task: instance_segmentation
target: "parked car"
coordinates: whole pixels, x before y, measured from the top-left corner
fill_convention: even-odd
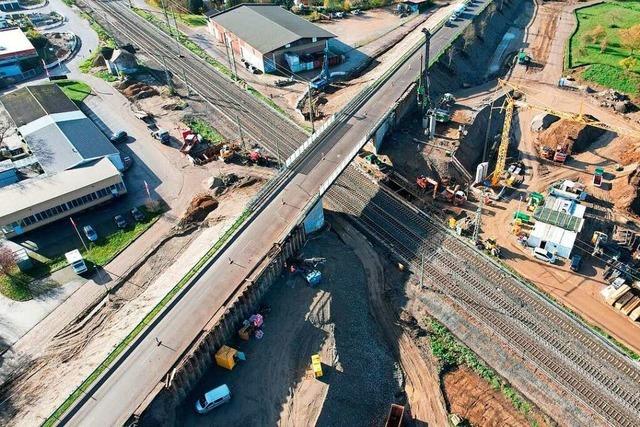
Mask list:
[[[119,214],[114,217],[114,221],[117,227],[121,229],[122,229],[126,228],[128,224],[125,217],[124,216]]]
[[[110,136],[110,141],[115,144],[118,143],[122,143],[127,141],[128,139],[128,135],[125,131],[121,130],[112,134],[111,138]]]
[[[581,255],[577,254],[576,254],[571,257],[570,261],[571,261],[570,265],[570,269],[575,272],[579,271],[580,267],[581,267],[582,259]]]
[[[89,241],[94,242],[98,240],[98,237],[97,233],[91,225],[86,225],[83,227],[83,231],[85,235]]]
[[[133,162],[132,158],[129,156],[121,156],[123,164],[124,170],[125,171],[129,169],[132,166]]]
[[[145,214],[137,208],[133,208],[131,211],[131,214],[135,220],[136,221],[141,222],[145,220],[146,218]]]
[[[533,256],[536,258],[546,262],[550,262],[548,263],[553,264],[556,262],[556,256],[550,252],[542,248],[538,247],[537,247],[533,249]]]
[[[231,394],[228,385],[224,384],[204,394],[201,398],[196,401],[195,406],[196,412],[201,414],[205,414],[227,402],[231,399]]]

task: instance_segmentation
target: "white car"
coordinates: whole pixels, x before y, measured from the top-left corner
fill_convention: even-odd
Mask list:
[[[227,402],[231,399],[231,394],[228,385],[224,384],[204,394],[204,396],[197,400],[195,404],[195,409],[197,413],[201,414],[205,414],[217,407]]]
[[[98,236],[97,233],[91,225],[87,225],[83,227],[83,231],[85,235],[89,241],[94,242],[98,240]]]
[[[556,262],[556,256],[550,252],[542,248],[538,247],[537,247],[533,249],[533,256],[536,258],[546,262],[550,262],[548,263],[553,264]]]

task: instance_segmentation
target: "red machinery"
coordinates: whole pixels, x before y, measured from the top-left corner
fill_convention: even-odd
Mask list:
[[[192,148],[200,142],[200,138],[199,135],[195,134],[191,129],[187,129],[182,131],[182,135],[183,141],[182,147],[180,149],[181,152],[185,154],[190,152]]]
[[[423,175],[421,175],[416,178],[416,183],[419,189],[425,192],[428,191],[432,191],[432,195],[435,199],[439,186],[439,184],[436,180],[427,177]]]

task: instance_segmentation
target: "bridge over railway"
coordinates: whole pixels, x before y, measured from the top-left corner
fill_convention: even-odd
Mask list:
[[[359,185],[349,164],[365,142],[378,130],[393,113],[394,105],[415,82],[421,65],[421,47],[417,44],[390,72],[355,99],[324,128],[290,157],[287,166],[254,203],[251,215],[234,236],[165,310],[59,420],[61,424],[80,425],[122,425],[157,386],[216,313],[222,310],[255,265],[267,258],[274,244],[282,241],[305,217],[347,167],[348,183]],[[180,70],[187,64],[192,86],[203,98],[212,101],[212,107],[230,113],[222,104],[243,96],[228,88],[229,84],[198,79],[199,75],[211,75],[212,70],[195,57],[180,58],[166,48],[170,43],[165,34],[142,21],[120,1],[100,2],[89,1],[90,6],[113,18],[113,29],[124,32],[126,38],[147,51],[166,57],[169,68]],[[603,402],[603,417],[611,416],[617,425],[632,425],[640,400],[637,390],[614,382],[620,393],[587,403]],[[477,255],[430,224],[425,230],[433,231],[432,250],[437,264],[432,273],[444,283],[453,275],[443,258],[454,253],[454,258]],[[640,375],[636,366],[626,362],[620,354],[575,324],[571,335],[586,334],[585,344],[604,353],[631,377],[631,385],[640,383]],[[548,340],[546,346],[557,346],[571,357],[580,357],[567,362],[572,369],[581,370],[581,363],[589,364],[588,356],[581,356],[543,325],[538,332]],[[396,235],[383,235],[382,242],[392,245],[401,243],[412,250],[399,255],[411,259],[414,246],[420,246],[426,235],[414,231]],[[433,55],[441,53],[460,32],[460,28],[444,26],[433,34],[430,51]],[[486,286],[484,276],[475,276],[465,267],[455,270],[455,279],[477,287]],[[513,279],[501,276],[497,268],[479,258],[475,262],[479,271],[485,269],[488,279],[513,284]],[[476,309],[486,322],[505,326],[517,338],[520,334],[503,317],[497,318],[494,311]],[[376,223],[403,228],[393,224],[395,215],[402,218],[402,212],[386,212],[380,210],[368,226],[375,231]],[[249,132],[261,133],[260,126],[269,126],[260,117],[261,111],[253,111],[254,116],[245,118]],[[611,390],[609,379],[616,377],[616,372],[597,372],[599,383]],[[339,190],[331,189],[338,203],[349,197],[348,185],[342,185]],[[466,18],[471,20],[490,0],[477,1]],[[564,359],[556,363],[541,352],[539,364],[558,363],[557,369],[565,370]],[[503,294],[500,299],[484,298],[488,305],[498,302],[506,309],[511,303]],[[269,131],[282,133],[285,140],[297,138],[281,127]],[[584,401],[599,393],[597,387],[585,389]],[[537,295],[525,292],[517,301],[536,301]],[[526,337],[521,339],[523,345],[540,345],[537,339]],[[555,316],[566,316],[538,301],[546,307],[550,320]],[[529,325],[541,319],[526,318]],[[366,206],[368,201],[357,198]],[[564,322],[576,322],[567,317]],[[487,295],[494,291],[487,287]],[[469,290],[469,301],[474,298]]]

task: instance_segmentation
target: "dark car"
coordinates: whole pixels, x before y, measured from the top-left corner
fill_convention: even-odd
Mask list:
[[[122,143],[127,141],[128,139],[128,135],[124,130],[123,132],[122,130],[115,133],[110,137],[110,141],[115,144],[116,143]]]
[[[570,265],[570,269],[575,272],[579,271],[580,267],[581,267],[582,259],[581,255],[576,254],[571,257],[570,261],[571,261]]]
[[[140,210],[138,208],[134,208],[131,210],[131,214],[136,221],[141,222],[145,220],[146,218],[145,214]]]
[[[124,216],[122,215],[116,215],[114,218],[114,222],[115,222],[117,227],[121,229],[122,229],[126,228],[128,224]]]

